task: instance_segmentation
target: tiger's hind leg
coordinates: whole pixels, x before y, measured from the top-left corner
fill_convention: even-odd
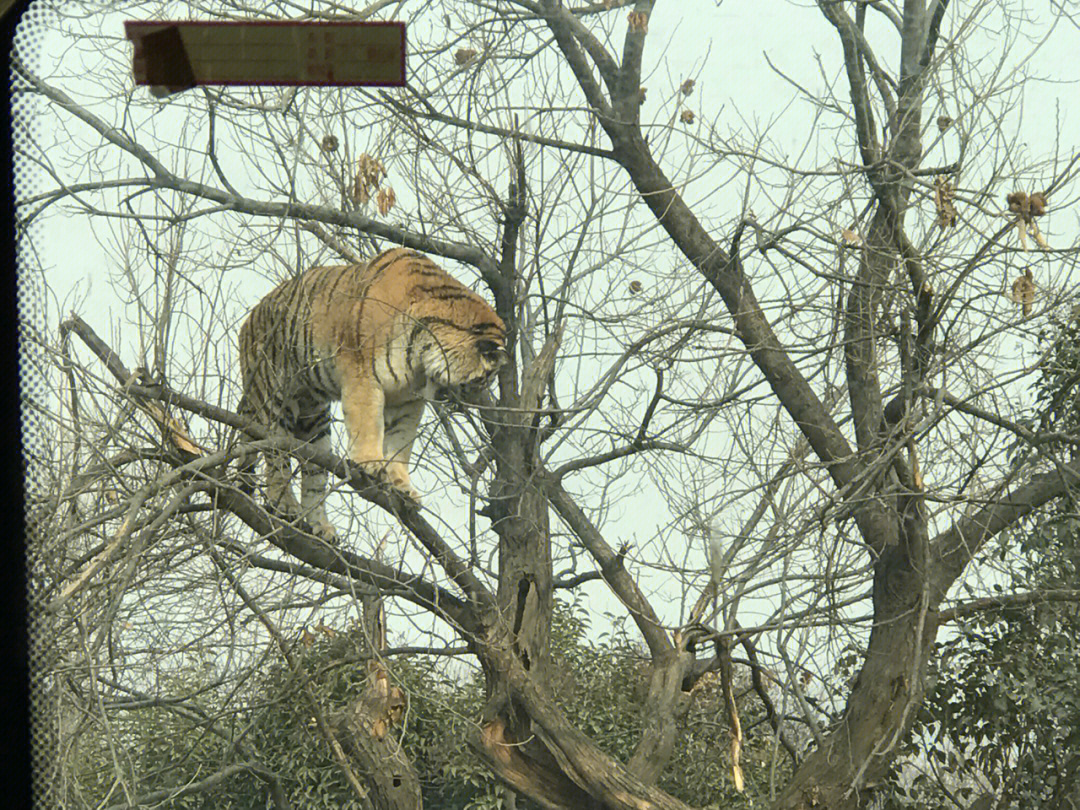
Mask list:
[[[237,482],[239,491],[250,497],[254,496],[258,483],[256,468],[260,453],[252,449],[248,449],[239,455],[237,467],[238,477]],[[248,401],[248,395],[242,397],[238,410],[239,416],[262,425],[266,424],[265,413],[261,419]],[[239,432],[238,439],[243,442],[252,441],[251,437]]]
[[[281,451],[271,450],[264,453],[266,464],[266,496],[268,505],[274,513],[282,517],[290,518],[300,515],[301,505],[292,492],[293,472],[289,455]],[[271,433],[280,436],[288,436],[288,432],[276,430]]]
[[[268,449],[263,454],[266,466],[265,478],[266,482],[265,493],[267,508],[273,514],[284,519],[292,520],[301,514],[301,505],[293,493],[292,488],[294,476],[291,459],[288,453],[282,450]],[[262,409],[260,421],[267,426],[268,439],[278,439],[295,438],[294,428],[295,419],[287,415],[281,415],[285,410],[281,402],[274,402]],[[249,463],[250,468],[254,466],[254,458]]]
[[[308,462],[301,462],[301,500],[300,507],[303,518],[309,523],[316,534],[328,543],[335,543],[338,538],[336,529],[328,520],[325,509],[328,475],[324,467]],[[328,453],[332,450],[330,436],[330,410],[328,406],[317,414],[304,420],[298,425],[297,438],[310,443],[313,449]]]

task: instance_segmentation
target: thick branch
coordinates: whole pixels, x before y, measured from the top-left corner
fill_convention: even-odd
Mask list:
[[[550,502],[563,520],[581,541],[597,563],[605,581],[631,614],[654,658],[659,658],[673,651],[673,646],[657,616],[637,584],[624,567],[622,554],[614,551],[572,498],[555,479],[546,474],[543,479],[544,490]]]
[[[46,84],[17,63],[14,69],[40,93],[99,132],[106,140],[137,158],[155,177],[149,184],[153,188],[168,189],[219,203],[226,209],[255,216],[276,219],[294,219],[350,228],[395,242],[404,246],[458,261],[476,268],[493,288],[501,284],[492,258],[476,247],[431,237],[400,226],[371,219],[356,211],[348,212],[328,207],[294,202],[270,202],[248,198],[200,183],[183,179],[174,174],[146,150],[117,129],[83,108],[63,92]]]
[[[232,511],[253,529],[303,561],[320,569],[403,591],[412,591],[425,605],[442,611],[461,629],[474,628],[474,618],[461,600],[433,584],[401,575],[388,566],[359,557],[343,550],[332,550],[289,524],[266,514],[248,496],[222,485],[216,492],[217,504]],[[296,440],[280,439],[286,450],[323,467],[347,482],[365,499],[395,515],[445,569],[472,601],[481,606],[493,604],[493,597],[427,521],[398,494],[380,486],[343,458]],[[258,439],[270,439],[266,429],[234,413],[187,396],[162,385],[143,386],[129,383],[124,389],[129,395],[178,407],[241,430]],[[74,316],[63,324],[62,330],[75,332],[101,357],[118,381],[127,382],[133,377],[116,355],[85,322]],[[205,456],[190,463],[204,465],[208,463]]]
[[[383,94],[383,100],[404,115],[417,117],[469,130],[554,148],[563,151],[576,152],[596,157],[611,158],[611,151],[596,147],[537,135],[461,118],[440,112],[426,103],[423,110],[407,106],[388,94]]]
[[[547,749],[553,754],[561,769],[610,810],[687,810],[687,806],[657,788],[645,785],[618,762],[602,751],[584,734],[570,723],[549,695],[538,685],[512,656],[502,654],[498,666],[506,673],[515,696],[525,707]]]
[[[600,116],[601,120],[614,118],[614,113],[600,86],[596,82],[584,53],[574,33],[574,26],[566,19],[569,15],[556,0],[545,0],[543,9],[545,18],[555,37],[557,43],[573,72],[588,102]]]
[[[1062,443],[1080,446],[1080,436],[1073,434],[1054,431],[1036,432],[1021,424],[1012,421],[985,409],[959,399],[952,395],[928,385],[923,392],[928,399],[936,399],[940,396],[942,402],[954,409],[1009,431],[1033,446],[1050,443]]]
[[[974,514],[959,520],[948,530],[933,540],[931,548],[932,571],[931,582],[932,587],[931,596],[933,604],[939,603],[951,585],[983,545],[994,536],[1027,516],[1040,507],[1080,487],[1080,458],[1059,466],[1055,471],[1032,476],[1031,480],[1004,495],[1008,482],[1002,482],[988,499],[989,504]]]
[[[1051,602],[1080,602],[1080,590],[1072,589],[1050,589],[1039,591],[1001,595],[978,599],[939,611],[938,622],[956,621],[977,613]]]
[[[647,19],[651,14],[653,6],[652,0],[639,0],[635,4],[633,13],[646,20],[646,25],[636,27],[632,24],[628,26],[624,39],[622,62],[619,72],[617,90],[613,95],[614,105],[623,122],[636,122],[638,118],[638,110],[640,105],[639,90],[641,86],[641,65],[646,37]]]
[[[598,807],[589,794],[571,780],[556,767],[552,767],[529,755],[524,746],[509,731],[501,720],[494,719],[483,726],[479,733],[466,740],[470,747],[485,763],[497,777],[514,790],[530,798],[545,810],[591,810]]]
[[[879,162],[881,155],[862,61],[864,57],[872,70],[881,75],[881,70],[861,34],[840,4],[831,0],[819,0],[819,6],[827,19],[836,28],[842,43],[850,96],[854,110],[856,129],[861,156],[865,166],[870,167]],[[892,106],[891,93],[884,82],[878,77],[879,90],[888,105]]]

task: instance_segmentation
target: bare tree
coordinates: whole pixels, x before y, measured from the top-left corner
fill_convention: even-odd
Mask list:
[[[818,77],[774,73],[797,99],[800,142],[701,104],[710,84],[747,103],[701,52],[664,77],[664,3],[448,0],[434,3],[315,4],[311,19],[410,18],[410,86],[397,90],[198,89],[158,102],[129,83],[124,46],[110,29],[89,41],[74,10],[56,24],[74,39],[49,74],[15,53],[15,87],[66,132],[63,144],[32,133],[19,154],[49,185],[19,199],[28,273],[45,261],[31,226],[63,216],[87,221],[110,254],[109,288],[128,301],[128,322],[107,337],[89,310],[25,336],[59,395],[42,409],[42,476],[30,499],[40,715],[58,752],[54,804],[88,803],[75,772],[96,772],[107,805],[126,806],[203,791],[243,773],[261,779],[276,807],[289,806],[281,780],[228,718],[252,698],[251,679],[267,656],[281,657],[313,715],[311,745],[327,745],[361,807],[418,807],[419,791],[398,746],[393,657],[418,647],[480,667],[487,701],[466,744],[508,788],[544,808],[685,808],[660,786],[699,678],[720,673],[733,744],[720,752],[738,792],[749,774],[774,808],[862,807],[894,766],[926,692],[939,625],[966,609],[950,596],[962,580],[976,610],[988,596],[1013,528],[1078,484],[1080,436],[1043,433],[1026,422],[1025,388],[1041,362],[1032,342],[1046,313],[1066,307],[1076,283],[1077,234],[1065,231],[1080,152],[1069,132],[1027,119],[1019,94],[1038,85],[1031,66],[1076,19],[1055,5],[1050,24],[999,3],[825,1],[789,14],[828,47]],[[416,511],[333,455],[274,438],[238,417],[234,346],[237,323],[272,282],[319,264],[358,260],[391,243],[427,251],[486,292],[509,328],[512,362],[500,371],[492,403],[460,413],[438,408],[418,441],[416,479],[430,507]],[[618,760],[566,717],[549,643],[555,595],[560,588],[624,611],[640,633],[649,664],[640,736],[630,757]],[[272,443],[335,474],[331,514],[346,542],[332,549],[236,487],[235,459]],[[329,705],[297,660],[305,625],[372,621],[380,609],[399,649],[367,639],[371,700],[348,711]],[[174,762],[152,772],[132,765],[131,712],[165,704],[224,742],[216,773],[178,785]],[[734,667],[782,684],[781,706],[767,705],[773,763],[739,762],[744,737],[732,688]],[[292,5],[227,3],[199,10],[212,18],[295,18]],[[78,76],[92,57],[100,79],[92,88]],[[857,677],[842,678],[847,652],[857,652]],[[109,743],[81,762],[89,734]],[[1007,32],[1002,45],[981,38],[987,28]],[[201,661],[206,679],[177,680]]]

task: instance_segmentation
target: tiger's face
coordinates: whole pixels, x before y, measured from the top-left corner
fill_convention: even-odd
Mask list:
[[[449,397],[471,399],[487,386],[494,375],[508,360],[505,344],[505,327],[496,314],[490,313],[489,317],[464,328],[448,323],[435,323],[431,324],[430,339],[422,354],[422,361],[429,384],[433,384],[432,398],[443,399]]]

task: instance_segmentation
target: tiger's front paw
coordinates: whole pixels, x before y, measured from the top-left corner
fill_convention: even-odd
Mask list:
[[[335,527],[325,519],[315,519],[310,522],[312,533],[328,545],[335,546],[339,545],[339,537]]]
[[[407,471],[399,464],[391,463],[381,460],[370,460],[352,463],[367,475],[382,482],[387,483],[416,505],[420,506],[420,494],[411,484]]]
[[[398,467],[397,468],[392,465],[387,469],[387,478],[389,482],[393,487],[418,506],[421,504],[421,498],[419,492],[412,486],[407,472],[403,471]]]
[[[387,462],[382,459],[371,459],[369,460],[359,461],[353,460],[352,464],[366,475],[377,480],[387,480]]]

